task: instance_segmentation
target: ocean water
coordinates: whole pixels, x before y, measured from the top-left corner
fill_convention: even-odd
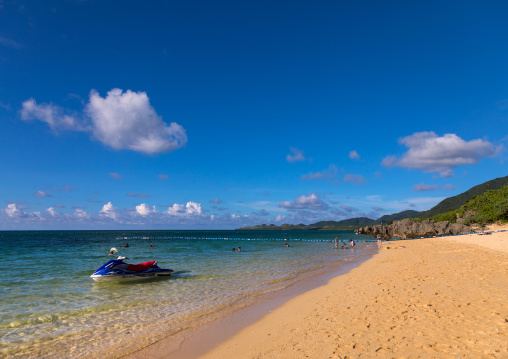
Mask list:
[[[283,289],[295,282],[372,255],[377,248],[370,237],[356,235],[350,231],[51,231],[0,232],[0,260],[2,265],[0,279],[0,358],[115,358],[133,351],[170,335],[205,324],[254,301],[261,295]],[[119,249],[119,254],[130,258],[125,262],[134,263],[157,260],[160,267],[176,270],[173,277],[118,283],[96,283],[89,277],[95,270],[113,257],[108,255],[111,247]],[[355,240],[357,244],[354,249],[333,249],[335,235],[342,241]],[[242,247],[241,253],[231,249]],[[121,248],[128,241],[129,248]]]

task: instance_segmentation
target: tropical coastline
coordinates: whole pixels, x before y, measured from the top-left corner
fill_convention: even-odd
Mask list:
[[[334,232],[218,231],[21,231],[17,232],[0,232],[0,260],[7,262],[13,258],[24,265],[18,267],[15,277],[9,270],[1,272],[0,357],[19,358],[65,358],[70,352],[74,358],[118,358],[155,343],[164,338],[171,338],[203,327],[260,300],[263,296],[282,291],[325,273],[329,273],[369,256],[377,250],[370,237],[356,235],[352,232]],[[127,282],[95,282],[89,276],[100,266],[117,256],[108,255],[113,248],[131,264],[155,259],[161,268],[175,269],[174,276]],[[336,235],[342,244],[354,237],[358,242],[354,249],[335,249],[332,241]]]
[[[403,2],[399,1],[168,1],[0,0],[0,140],[0,263],[0,359],[190,359],[503,358],[508,359],[508,170],[507,161],[508,119],[508,1]]]
[[[248,358],[302,358],[307,357],[322,358],[387,357],[399,356],[406,357],[424,356],[431,357],[487,357],[500,358],[508,355],[506,344],[508,336],[508,274],[506,270],[508,255],[508,226],[494,227],[488,229],[498,231],[485,236],[480,234],[388,242],[383,242],[379,253],[348,273],[334,278],[326,285],[310,291],[290,300],[255,323],[246,328],[200,357],[208,359],[237,357]]]

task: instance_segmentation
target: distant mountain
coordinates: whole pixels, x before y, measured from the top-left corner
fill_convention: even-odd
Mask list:
[[[248,227],[239,228],[239,230],[335,230],[333,229],[339,230],[352,229],[357,228],[363,226],[374,225],[378,223],[376,220],[370,219],[366,217],[361,217],[359,218],[353,218],[340,221],[323,221],[312,224],[306,225],[300,223],[296,225],[284,224],[277,226],[273,224],[267,225],[265,224]]]
[[[459,209],[475,197],[481,195],[490,190],[498,190],[508,185],[508,176],[497,178],[476,186],[463,193],[456,196],[447,198],[429,210],[421,212],[410,210],[400,212],[389,215],[385,215],[376,220],[365,217],[354,218],[338,221],[322,221],[312,224],[306,225],[301,223],[296,225],[284,224],[280,226],[272,224],[268,225],[264,224],[250,227],[238,228],[242,230],[330,230],[353,229],[366,226],[386,223],[397,220],[401,220],[407,218],[419,218],[424,219],[433,217],[440,214]]]
[[[389,215],[385,215],[381,217],[377,220],[377,224],[381,224],[386,223],[391,221],[400,220],[407,218],[414,218],[419,216],[421,212],[416,211],[412,210],[408,210]]]

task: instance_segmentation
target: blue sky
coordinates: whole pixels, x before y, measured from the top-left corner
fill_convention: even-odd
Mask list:
[[[0,229],[230,229],[262,223],[307,223],[364,216],[374,218],[404,210],[427,210],[445,198],[456,195],[480,183],[507,175],[506,144],[508,133],[508,4],[503,1],[429,1],[425,2],[377,1],[215,1],[24,1],[0,0],[0,166]]]

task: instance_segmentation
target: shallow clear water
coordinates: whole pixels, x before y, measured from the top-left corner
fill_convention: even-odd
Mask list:
[[[0,259],[3,267],[0,273],[0,357],[52,357],[117,357],[179,331],[198,326],[242,305],[255,301],[256,296],[283,288],[316,272],[375,252],[375,245],[361,241],[372,238],[355,235],[351,232],[311,231],[32,231],[28,232],[0,232]],[[127,256],[129,264],[157,259],[161,268],[171,268],[177,272],[173,277],[124,283],[96,283],[89,277],[93,271],[112,258],[108,254],[111,247],[119,249],[118,255]],[[357,243],[356,249],[336,250],[332,241],[338,235],[341,242],[353,238]],[[231,249],[242,247],[241,254]],[[129,248],[121,248],[128,241]]]

